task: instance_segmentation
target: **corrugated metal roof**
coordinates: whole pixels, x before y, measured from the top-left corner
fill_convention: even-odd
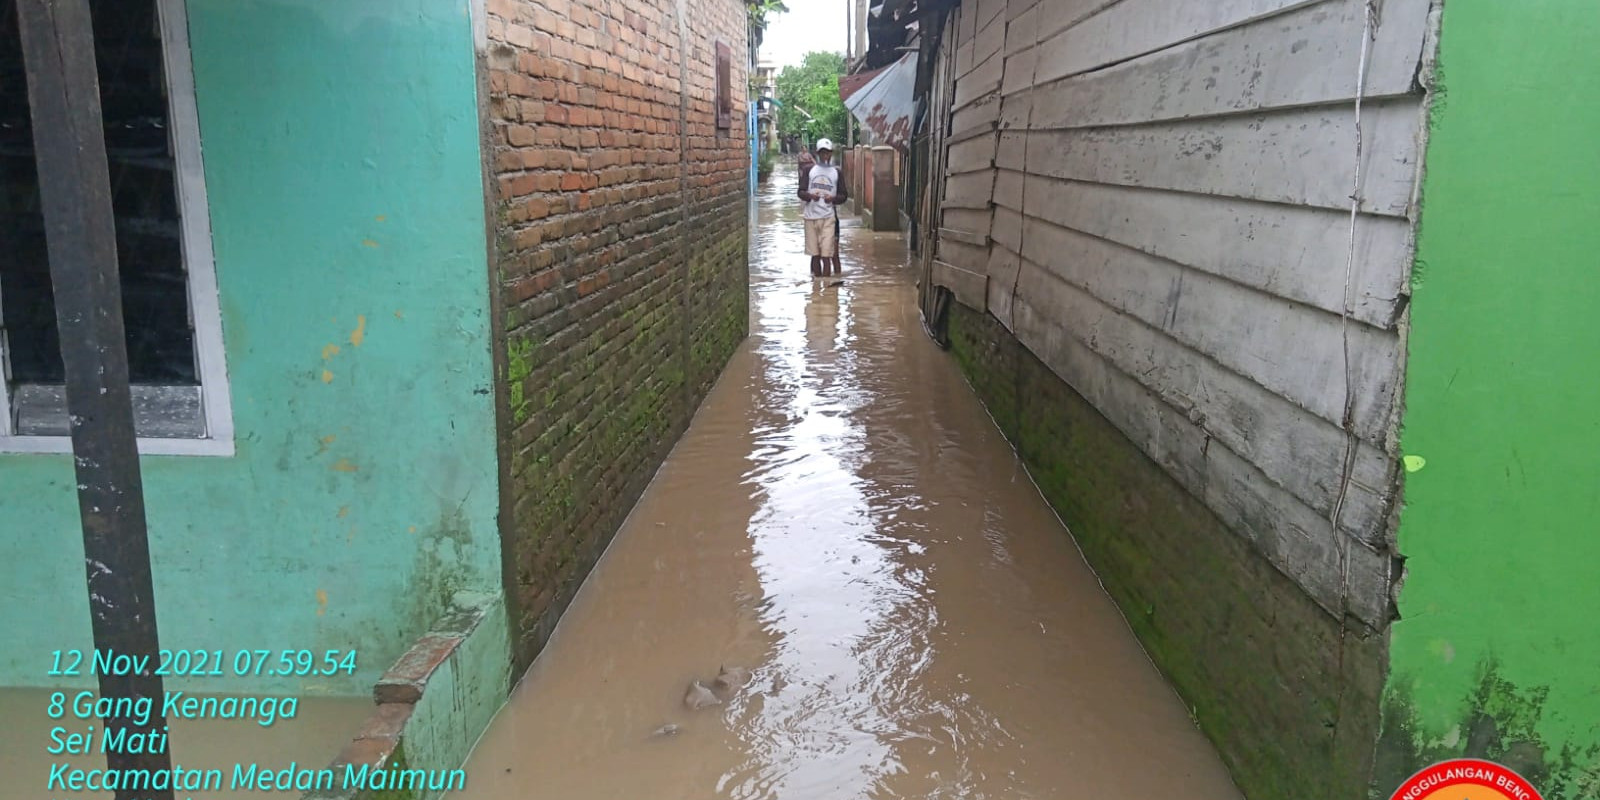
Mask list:
[[[841,99],[847,101],[851,96],[884,71],[887,67],[850,75],[842,76],[839,81]]]
[[[878,141],[896,148],[907,148],[910,139],[916,100],[914,94],[917,71],[917,53],[908,53],[859,89],[845,97],[841,86],[841,95],[849,112],[871,131]]]

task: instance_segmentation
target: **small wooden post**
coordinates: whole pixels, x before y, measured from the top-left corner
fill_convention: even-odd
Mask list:
[[[112,204],[89,0],[17,0],[49,260],[64,364],[95,650],[150,658],[142,674],[97,675],[102,697],[150,699],[151,712],[145,725],[123,715],[105,720],[106,731],[162,731],[167,724],[162,711],[163,681],[154,673],[159,647],[141,476],[134,428]],[[170,753],[107,753],[109,769],[171,771]],[[173,800],[173,791],[117,790],[115,800]]]

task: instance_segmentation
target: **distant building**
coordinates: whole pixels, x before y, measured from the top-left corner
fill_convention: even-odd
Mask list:
[[[771,148],[780,147],[777,128],[777,110],[773,101],[776,96],[776,79],[778,68],[770,59],[762,59],[757,64],[753,82],[756,92],[755,100],[758,104],[758,112],[757,123],[758,139],[764,147]]]

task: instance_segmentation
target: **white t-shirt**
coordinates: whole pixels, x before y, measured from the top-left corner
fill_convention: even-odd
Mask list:
[[[811,167],[808,180],[808,190],[816,198],[805,203],[802,212],[803,217],[807,219],[833,218],[836,214],[835,206],[828,199],[838,192],[839,170],[837,165],[817,162]]]

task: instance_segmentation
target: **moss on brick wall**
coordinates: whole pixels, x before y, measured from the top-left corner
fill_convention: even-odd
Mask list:
[[[685,5],[691,18],[680,27],[676,0],[497,0],[489,4],[487,53],[491,165],[500,208],[496,257],[506,357],[501,367],[511,424],[503,426],[510,464],[502,524],[508,602],[519,669],[531,662],[580,584],[686,426],[699,403],[747,331],[747,187],[742,64],[734,63],[734,124],[716,128],[714,42],[720,40],[745,53],[746,17],[739,0],[701,0]]]
[[[1006,436],[1015,445],[1046,498],[1068,524],[1082,550],[1158,666],[1173,683],[1249,798],[1264,800],[1347,800],[1365,795],[1375,737],[1385,643],[1344,628],[1175,481],[991,317],[957,304],[950,311],[952,352]]]

